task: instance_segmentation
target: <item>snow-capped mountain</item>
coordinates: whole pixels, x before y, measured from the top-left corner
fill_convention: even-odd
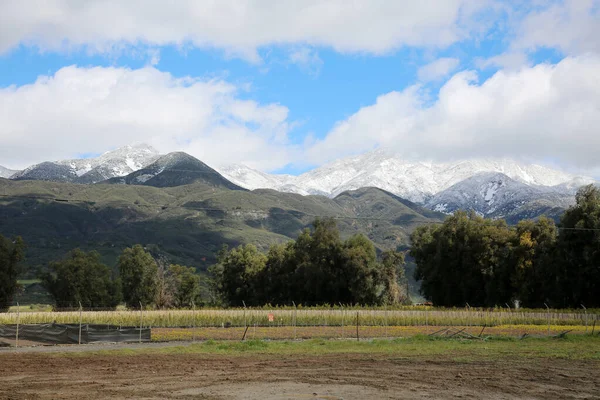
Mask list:
[[[19,171],[6,168],[0,165],[0,178],[8,178],[10,177]]]
[[[57,164],[70,166],[80,178],[81,183],[93,183],[119,176],[124,176],[130,173],[138,170],[148,165],[157,160],[160,155],[157,150],[146,144],[141,143],[125,146],[105,153],[96,158],[67,160],[58,161]]]
[[[135,144],[105,153],[96,158],[67,160],[37,164],[13,175],[10,179],[28,179],[95,184],[99,182],[137,184],[164,187],[184,185],[196,182],[233,189],[247,188],[251,190],[263,188],[306,195],[323,195],[333,198],[344,192],[369,187],[376,187],[436,211],[451,213],[459,209],[473,210],[487,217],[502,217],[513,220],[535,217],[542,213],[557,216],[574,201],[574,195],[581,186],[595,182],[592,178],[577,176],[539,165],[523,163],[508,159],[478,159],[441,163],[408,161],[392,153],[380,149],[361,155],[338,160],[298,176],[269,174],[241,165],[220,166],[216,171],[192,156],[179,152],[160,156],[156,150],[146,144]]]
[[[11,176],[10,179],[23,180],[41,180],[46,181],[69,182],[74,182],[78,177],[74,170],[68,166],[59,164],[54,162],[44,162],[32,166]]]
[[[45,162],[34,165],[12,176],[12,179],[50,180],[55,181],[83,183],[94,183],[119,176],[123,176],[140,169],[152,163],[159,157],[159,153],[149,145],[143,144],[135,144],[126,146],[105,153],[95,158],[63,160],[52,162]]]
[[[452,213],[458,210],[472,210],[486,217],[510,217],[515,213],[520,214],[525,209],[556,208],[565,209],[574,203],[574,198],[571,192],[563,190],[558,186],[548,186],[528,185],[513,179],[502,173],[489,172],[478,174],[462,181],[438,193],[426,202],[426,206],[435,211],[446,213]]]
[[[245,190],[226,179],[216,171],[199,160],[188,154],[183,152],[173,152],[159,157],[156,161],[147,166],[122,177],[116,177],[101,183],[143,185],[158,187],[170,187],[186,185],[198,182],[217,187],[222,187],[234,190]]]
[[[251,190],[261,188],[275,189],[280,191],[296,193],[306,195],[311,194],[299,187],[292,184],[297,177],[290,175],[280,174],[278,175],[265,173],[240,164],[232,164],[218,168],[218,172],[234,183]]]
[[[492,172],[501,173],[516,181],[526,185],[543,186],[554,186],[562,184],[573,187],[593,182],[591,178],[579,178],[573,175],[538,165],[521,163],[507,159],[484,159],[442,163],[406,161],[384,150],[376,150],[359,156],[342,159],[318,168],[296,177],[284,175],[269,175],[241,166],[220,168],[220,172],[225,176],[241,186],[249,189],[266,188],[303,194],[320,194],[333,197],[345,191],[371,186],[377,187],[417,203],[424,203],[434,195],[466,179],[483,172]]]

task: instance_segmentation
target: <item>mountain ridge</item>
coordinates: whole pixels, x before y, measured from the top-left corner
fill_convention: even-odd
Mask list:
[[[270,174],[238,164],[226,165],[213,168],[186,153],[178,152],[161,155],[152,147],[142,143],[138,143],[107,152],[95,158],[66,160],[40,163],[12,175],[15,180],[41,180],[90,184],[99,183],[119,183],[168,187],[190,184],[197,181],[237,190],[269,189],[287,193],[296,193],[304,196],[319,195],[334,199],[342,193],[363,188],[375,187],[424,207],[448,213],[460,208],[471,209],[483,215],[495,218],[505,217],[512,219],[518,216],[535,217],[547,212],[557,215],[574,202],[574,195],[581,186],[595,182],[592,178],[572,174],[535,164],[528,164],[509,159],[474,159],[440,163],[408,161],[384,149],[378,149],[367,153],[338,160],[300,175]],[[486,185],[495,185],[495,180],[507,186],[497,186],[506,196],[493,206],[485,206],[486,201],[480,193]],[[458,197],[451,192],[459,189],[464,192],[469,192],[467,196]],[[511,196],[520,201],[510,201]]]
[[[475,159],[441,163],[407,161],[385,150],[379,149],[361,155],[338,160],[295,177],[287,175],[271,175],[238,165],[234,167],[224,166],[217,169],[225,176],[239,185],[248,189],[263,188],[295,192],[301,194],[320,194],[333,197],[346,190],[352,190],[362,187],[375,186],[417,203],[425,203],[432,196],[463,180],[482,172],[497,172],[502,173],[513,179],[529,185],[540,186],[554,186],[578,179],[584,184],[595,182],[592,178],[578,176],[535,164],[525,164],[509,159]]]
[[[48,161],[33,165],[10,176],[11,179],[22,180],[42,180],[91,184],[118,176],[123,176],[140,169],[153,162],[159,157],[159,152],[147,144],[137,143],[106,152],[97,157],[89,158]]]

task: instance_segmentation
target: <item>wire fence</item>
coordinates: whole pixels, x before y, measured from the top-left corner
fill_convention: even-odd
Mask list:
[[[146,310],[142,307],[137,310],[109,311],[92,309],[56,312],[21,310],[0,314],[0,341],[19,346],[19,326],[26,326],[29,331],[40,331],[40,326],[57,325],[79,326],[79,340],[75,342],[73,334],[69,343],[83,343],[81,337],[88,325],[112,327],[112,333],[103,335],[108,339],[121,335],[124,341],[157,341],[238,340],[255,339],[286,340],[319,338],[334,339],[364,339],[409,337],[417,335],[429,335],[459,337],[509,336],[514,337],[537,336],[557,336],[569,334],[600,334],[600,314],[595,310],[589,313],[586,308],[579,311],[554,310],[476,309],[453,310],[429,308],[412,309],[362,308],[340,306],[333,308],[309,308],[295,307],[277,308],[200,309],[193,308],[185,310]],[[135,332],[131,329],[149,334],[128,336],[118,332]],[[29,335],[29,342],[35,342],[35,336]]]

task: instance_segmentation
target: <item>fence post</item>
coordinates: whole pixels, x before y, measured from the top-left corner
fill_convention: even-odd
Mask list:
[[[244,308],[243,314],[244,322],[244,327],[246,330],[247,326],[246,311],[246,305],[244,301],[242,301]]]
[[[359,340],[359,312],[357,309],[356,322],[356,336],[358,342]]]
[[[196,313],[195,304],[192,300],[193,323],[192,330],[192,342],[195,342],[195,338],[196,320]]]
[[[585,321],[586,333],[587,335],[588,328],[588,324],[587,309],[582,303],[581,306],[584,310],[585,316]]]
[[[426,321],[426,334],[429,334],[428,323],[428,318],[429,310],[428,306],[424,306],[426,307],[425,311]]]
[[[17,303],[17,312],[16,331],[16,336],[15,347],[18,348],[19,334],[20,313],[20,307],[18,301]]]
[[[544,304],[547,310],[547,336],[550,336],[550,310],[547,304],[545,302]]]
[[[388,336],[388,317],[387,308],[387,304],[385,304],[384,307],[384,314],[385,328],[384,337],[387,338]]]
[[[292,301],[294,307],[293,322],[294,336],[294,340],[298,339],[297,338],[296,326],[297,322],[297,316],[296,311],[297,313],[297,308],[295,303],[296,302]]]
[[[81,345],[82,327],[82,305],[80,301],[79,303],[79,329],[78,340],[78,344]]]
[[[140,306],[140,324],[139,339],[139,343],[143,342],[142,341],[142,336],[143,318],[143,306],[141,302],[141,301],[139,302]]]
[[[512,314],[511,307],[507,304],[509,303],[505,303],[505,304],[507,307],[509,312],[508,323],[510,325],[512,325]]]
[[[467,310],[466,309],[467,313],[468,326],[470,327],[471,325],[471,315],[470,310],[471,308],[469,304],[467,302],[466,304]]]
[[[341,308],[342,315],[341,330],[341,337],[343,340],[344,336],[344,325],[345,311],[343,306],[341,302],[339,302],[339,304]]]

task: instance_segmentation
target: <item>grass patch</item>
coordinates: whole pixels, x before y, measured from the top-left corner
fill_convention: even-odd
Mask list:
[[[467,362],[472,361],[519,360],[536,359],[560,359],[600,361],[600,338],[589,336],[568,336],[562,339],[552,338],[529,338],[522,340],[511,338],[490,338],[486,341],[437,338],[426,336],[416,336],[408,339],[355,341],[349,340],[324,340],[320,339],[301,341],[269,341],[251,340],[243,342],[213,341],[171,347],[111,350],[94,353],[106,355],[138,355],[149,354],[224,355],[229,356],[258,355],[299,356],[306,355],[313,356],[333,354],[358,354],[420,360],[443,360]],[[63,354],[68,357],[71,352]]]

